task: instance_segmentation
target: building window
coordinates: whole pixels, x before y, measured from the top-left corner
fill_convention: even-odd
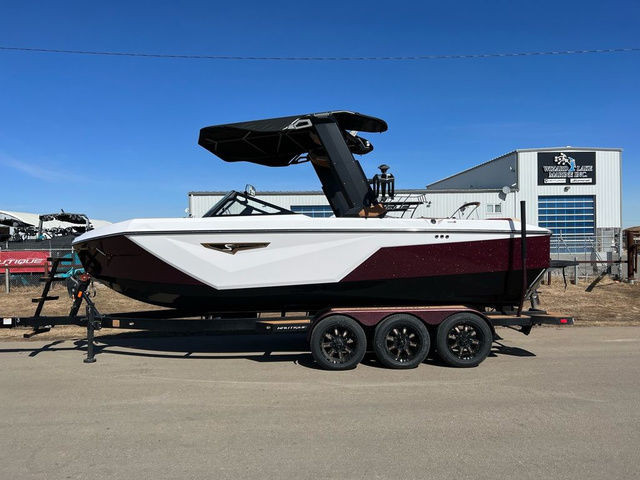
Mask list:
[[[553,233],[551,241],[551,250],[555,253],[578,253],[590,251],[595,247],[595,197],[588,195],[582,196],[538,196],[538,222],[539,226],[550,229]]]
[[[324,218],[333,216],[334,214],[332,208],[328,205],[307,205],[301,206],[297,205],[293,205],[290,207],[293,212],[303,214],[312,217],[320,217]]]
[[[487,213],[492,214],[498,214],[502,213],[502,205],[500,204],[488,204],[486,205],[487,209]]]

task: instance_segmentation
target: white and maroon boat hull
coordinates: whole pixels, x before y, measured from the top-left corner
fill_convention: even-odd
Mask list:
[[[349,306],[462,304],[478,306],[517,305],[522,293],[522,270],[519,222],[511,220],[502,220],[314,218],[298,215],[185,219],[141,219],[115,224],[86,233],[75,241],[74,245],[88,273],[115,290],[135,299],[158,305],[200,312],[213,312],[274,309],[316,310],[327,307]],[[549,266],[549,230],[527,225],[527,274],[529,285]]]

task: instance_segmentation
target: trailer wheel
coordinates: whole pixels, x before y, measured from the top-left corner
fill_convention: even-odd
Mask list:
[[[430,348],[430,337],[427,329],[423,322],[411,315],[405,314],[393,314],[376,326],[374,338],[374,350],[379,361],[387,367],[397,369],[408,369],[416,367],[425,360]]]
[[[322,368],[330,370],[346,370],[355,368],[362,360],[366,352],[366,336],[362,327],[352,318],[342,315],[330,315],[318,322],[313,329],[310,339],[310,346],[313,358]]]
[[[458,367],[475,367],[489,355],[493,338],[491,330],[485,321],[477,315],[466,313],[460,313],[451,316],[443,321],[438,328],[437,335],[437,351],[442,360],[451,366]]]

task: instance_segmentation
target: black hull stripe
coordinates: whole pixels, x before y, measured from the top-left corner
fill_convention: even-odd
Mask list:
[[[318,284],[224,290],[220,290],[204,285],[167,284],[97,277],[115,290],[140,301],[163,306],[201,312],[278,310],[285,309],[316,310],[329,307],[351,307],[407,305],[434,305],[461,304],[479,306],[501,306],[518,304],[521,292],[521,270],[445,276]],[[528,283],[532,283],[545,269],[528,269]]]

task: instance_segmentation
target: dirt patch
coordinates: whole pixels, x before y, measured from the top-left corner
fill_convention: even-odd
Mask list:
[[[33,315],[36,305],[31,298],[40,297],[42,292],[42,287],[18,287],[11,290],[10,294],[0,293],[0,315],[7,316],[28,316]],[[160,309],[158,307],[134,300],[120,294],[101,284],[95,283],[91,293],[95,295],[94,299],[101,311],[115,312],[138,311]],[[68,295],[66,287],[58,283],[51,288],[49,295],[59,296],[59,300],[46,302],[42,315],[67,315],[73,302]]]
[[[41,287],[16,287],[8,294],[0,292],[0,317],[8,317],[33,316],[37,304],[32,303],[32,298],[41,296],[42,291]],[[101,312],[123,312],[157,310],[161,308],[134,300],[118,293],[103,285],[96,283],[91,291],[93,298]],[[58,316],[67,315],[73,302],[68,295],[66,287],[62,284],[54,284],[48,295],[53,296],[59,296],[59,300],[46,302],[43,310],[42,315]],[[48,332],[37,335],[32,339],[39,340],[80,339],[86,337],[86,328],[73,326],[58,326]],[[23,334],[31,330],[17,327],[16,329],[0,329],[0,340],[23,340]],[[105,329],[96,332],[96,336],[134,332],[121,329]],[[84,314],[84,303],[80,310],[80,314]]]
[[[575,316],[577,326],[590,326],[607,325],[611,326],[640,325],[640,284],[632,285],[614,281],[608,278],[599,283],[591,292],[584,291],[590,282],[582,282],[577,285],[568,284],[566,290],[561,279],[554,278],[551,285],[542,285],[539,291],[542,308],[548,311]],[[34,287],[15,288],[10,294],[0,293],[0,316],[32,316],[36,305],[31,302],[32,298],[40,296],[42,289]],[[101,311],[107,313],[152,310],[160,308],[133,300],[102,285],[96,283],[94,299]],[[43,315],[67,315],[73,301],[68,296],[65,286],[56,285],[49,295],[58,295],[61,299],[46,303]],[[79,327],[55,327],[52,331],[33,337],[39,340],[78,339],[86,337],[86,329]],[[0,329],[0,339],[22,340],[26,329]],[[119,329],[101,329],[95,336],[125,334],[130,331]]]
[[[576,320],[576,325],[583,326],[604,325],[613,326],[640,325],[640,284],[631,284],[619,282],[606,278],[596,285],[591,292],[584,291],[592,280],[580,282],[576,285],[568,283],[566,290],[561,279],[554,278],[551,285],[542,285],[539,290],[542,309],[574,316]]]

